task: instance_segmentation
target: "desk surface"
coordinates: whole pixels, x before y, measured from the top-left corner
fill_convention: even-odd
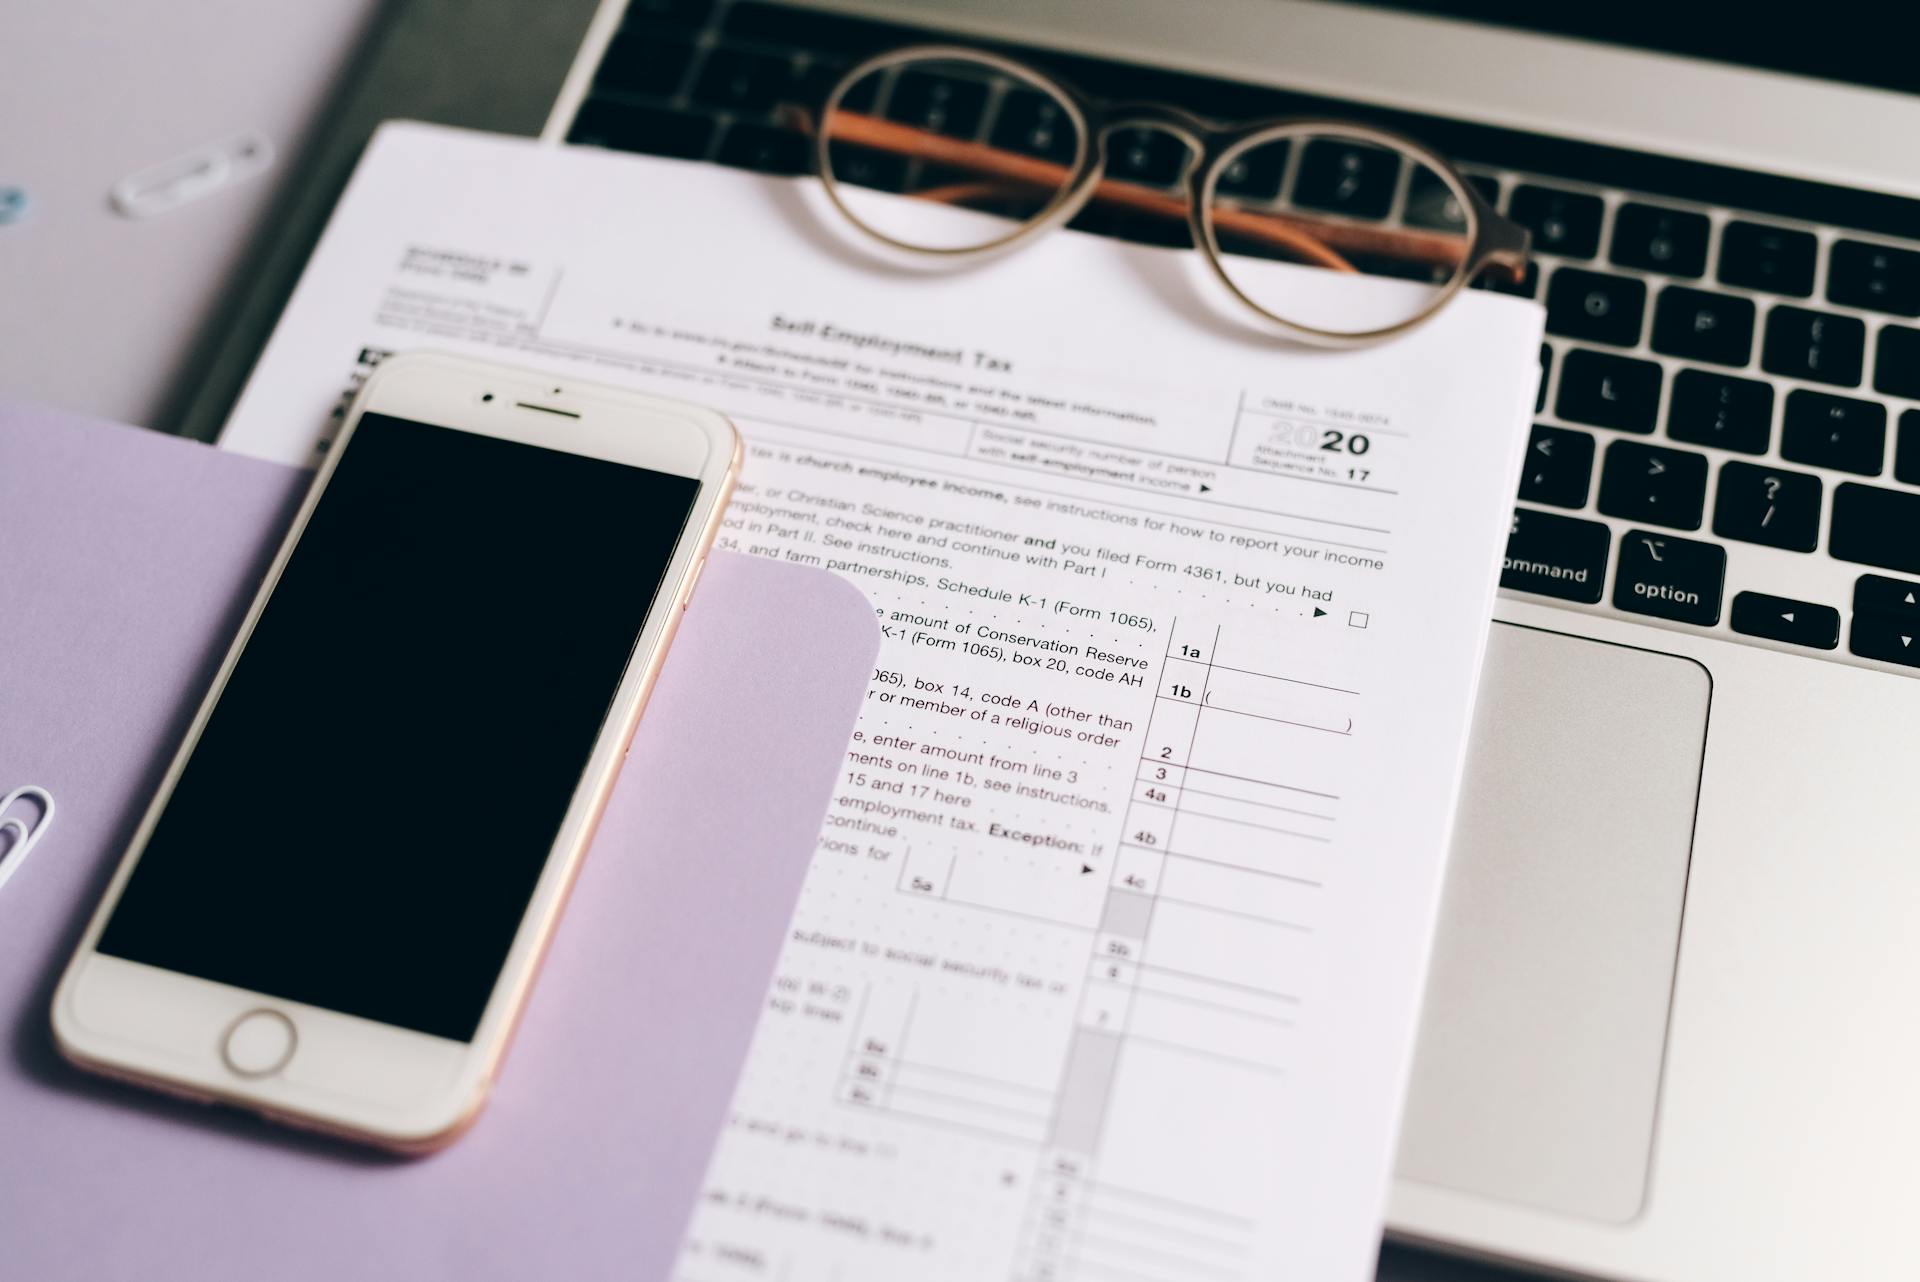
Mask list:
[[[261,5],[248,0],[200,0],[160,6],[117,0],[9,0],[0,19],[0,184],[28,192],[26,215],[0,229],[0,280],[6,281],[7,342],[0,346],[0,394],[150,426],[163,422],[174,383],[218,311],[224,293],[317,114],[378,7],[378,0],[307,0],[297,5]],[[159,217],[133,221],[110,210],[108,190],[123,177],[246,131],[265,135],[279,152],[275,163],[259,175]]]

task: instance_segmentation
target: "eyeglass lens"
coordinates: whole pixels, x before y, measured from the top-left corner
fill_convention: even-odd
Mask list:
[[[1426,314],[1444,297],[1464,268],[1472,236],[1466,204],[1450,179],[1411,153],[1334,125],[1279,130],[1228,152],[1205,210],[1223,275],[1250,303],[1292,324],[1332,334],[1358,334],[1393,328]],[[1301,267],[1345,274],[1353,283],[1328,290],[1301,276]]]
[[[1084,143],[1077,116],[1059,93],[1042,82],[963,59],[927,59],[877,71],[857,80],[823,121],[828,176],[848,214],[880,236],[921,249],[959,251],[991,245],[1048,211],[1062,198]]]

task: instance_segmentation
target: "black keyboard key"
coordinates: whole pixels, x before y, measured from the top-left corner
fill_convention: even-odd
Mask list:
[[[1811,295],[1814,277],[1817,243],[1812,233],[1741,221],[1732,221],[1723,230],[1718,276],[1721,282],[1740,287],[1800,297]]]
[[[1168,187],[1179,178],[1188,161],[1189,150],[1179,138],[1160,130],[1147,128],[1128,128],[1110,135],[1106,142],[1106,175],[1113,179],[1153,187]]]
[[[1920,668],[1920,623],[1879,614],[1855,611],[1849,635],[1849,649],[1857,656]]]
[[[1694,278],[1705,272],[1710,220],[1703,214],[1629,202],[1621,205],[1616,214],[1610,257],[1616,265]]]
[[[1881,329],[1876,344],[1874,387],[1880,392],[1920,401],[1920,329],[1888,325]]]
[[[1762,363],[1767,372],[1837,385],[1857,386],[1861,380],[1865,335],[1864,323],[1858,319],[1788,306],[1775,306],[1767,317]]]
[[[1726,551],[1717,545],[1636,529],[1622,536],[1612,604],[1625,611],[1702,626],[1712,626],[1719,620],[1726,562]]]
[[[1458,231],[1466,229],[1466,218],[1459,199],[1448,184],[1434,171],[1424,166],[1417,166],[1410,178],[1407,199],[1403,217],[1411,225],[1430,229]],[[1481,175],[1470,175],[1466,179],[1491,205],[1498,200],[1498,184],[1496,180]]]
[[[1920,495],[1850,482],[1836,486],[1830,530],[1829,553],[1837,559],[1920,575]]]
[[[1556,405],[1557,416],[1576,422],[1641,433],[1651,433],[1656,422],[1663,370],[1657,363],[1574,348],[1563,359]]]
[[[908,163],[907,158],[897,153],[835,141],[829,144],[828,160],[835,181],[876,190],[899,193],[906,190]]]
[[[709,117],[664,109],[644,107],[590,98],[577,114],[568,137],[569,142],[686,159],[697,159],[705,157],[716,123]]]
[[[1840,613],[1832,607],[1753,592],[1742,592],[1735,595],[1731,603],[1730,626],[1734,632],[1812,648],[1831,650],[1837,647],[1840,628]]]
[[[1001,102],[990,137],[993,146],[1050,160],[1063,165],[1070,164],[1075,156],[1078,137],[1076,127],[1064,107],[1050,95],[1037,90],[1017,89],[1009,92]]]
[[[1509,216],[1532,232],[1534,251],[1575,258],[1591,258],[1598,252],[1603,203],[1598,196],[1525,184],[1516,187],[1509,202]]]
[[[1699,529],[1703,517],[1707,469],[1705,455],[1625,441],[1616,441],[1608,446],[1600,482],[1597,506],[1602,513],[1631,520],[1653,522],[1682,529]]]
[[[1253,201],[1270,201],[1277,199],[1282,183],[1285,164],[1291,146],[1284,142],[1262,144],[1242,153],[1223,169],[1217,182],[1217,190],[1220,194]]]
[[[693,45],[688,41],[641,33],[621,33],[610,42],[595,76],[594,89],[664,98],[673,96],[684,80],[693,60]]]
[[[888,118],[920,129],[953,137],[972,138],[977,134],[986,103],[987,86],[984,81],[920,72],[911,72],[900,76],[894,85],[886,110]]]
[[[1800,389],[1788,393],[1783,414],[1781,457],[1790,461],[1865,475],[1878,475],[1883,469],[1886,432],[1886,410],[1883,404]]]
[[[1920,316],[1920,253],[1856,241],[1842,240],[1835,243],[1830,253],[1827,293],[1828,300],[1842,305],[1889,312],[1909,317]]]
[[[1907,484],[1920,485],[1920,409],[1904,411],[1899,421],[1893,467],[1895,479]]]
[[[1564,267],[1556,271],[1548,283],[1546,328],[1550,333],[1621,346],[1631,346],[1639,341],[1647,293],[1644,281]]]
[[[1813,552],[1818,544],[1823,484],[1817,476],[1733,460],[1721,466],[1712,530],[1717,536],[1799,552]]]
[[[1595,605],[1602,597],[1610,533],[1604,524],[1525,509],[1515,509],[1503,563],[1501,582],[1503,587]]]
[[[809,122],[815,113],[824,107],[831,92],[841,84],[851,67],[849,63],[829,60],[813,59],[794,71],[784,101],[807,110]],[[847,87],[837,103],[837,110],[863,115],[875,115],[882,75],[865,75]]]
[[[1920,584],[1876,575],[1863,575],[1856,582],[1853,601],[1855,612],[1873,612],[1920,624]]]
[[[1656,352],[1724,365],[1744,366],[1751,354],[1756,311],[1751,299],[1675,286],[1663,290],[1656,303],[1651,342]]]
[[[1533,428],[1522,470],[1518,496],[1523,500],[1576,509],[1584,507],[1589,490],[1595,445],[1591,435],[1569,429],[1537,424]]]
[[[1306,142],[1292,193],[1293,203],[1308,208],[1331,211],[1351,217],[1367,219],[1383,219],[1390,210],[1399,174],[1400,160],[1395,152],[1363,144],[1324,138]]]
[[[794,76],[790,60],[784,57],[718,47],[710,52],[691,93],[695,101],[706,106],[747,113],[763,113],[793,97]]]
[[[702,26],[714,7],[714,0],[627,0],[622,20],[625,27],[654,23],[666,23],[695,28]]]
[[[1769,448],[1774,390],[1770,383],[1687,369],[1676,373],[1667,418],[1667,434],[1675,440],[1762,455]]]
[[[812,167],[812,142],[807,136],[788,130],[740,121],[727,130],[716,157],[719,163],[771,174],[794,175],[810,172]]]

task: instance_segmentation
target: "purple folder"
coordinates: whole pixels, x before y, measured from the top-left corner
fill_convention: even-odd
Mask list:
[[[0,894],[0,1276],[23,1279],[193,1279],[662,1279],[668,1274],[732,1094],[878,648],[878,625],[860,592],[828,573],[717,552],[710,561],[669,656],[490,1103],[475,1129],[439,1156],[396,1160],[84,1076],[57,1058],[47,1025],[52,987],[292,514],[306,474],[139,430],[0,405],[0,795],[25,782],[47,786],[57,801],[56,820]],[[316,791],[316,819],[338,807]]]

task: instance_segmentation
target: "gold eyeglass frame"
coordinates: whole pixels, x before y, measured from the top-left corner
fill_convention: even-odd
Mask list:
[[[1049,73],[987,50],[927,43],[880,53],[857,64],[835,82],[819,109],[813,142],[816,168],[829,201],[856,229],[893,249],[920,256],[948,259],[1002,253],[1072,220],[1105,185],[1128,188],[1132,203],[1167,201],[1175,198],[1104,177],[1107,139],[1121,129],[1147,128],[1173,135],[1187,147],[1185,216],[1192,236],[1219,282],[1236,298],[1290,338],[1315,346],[1340,349],[1364,346],[1400,335],[1427,321],[1490,266],[1521,280],[1529,260],[1530,232],[1495,210],[1449,161],[1413,138],[1360,121],[1312,117],[1277,117],[1239,125],[1227,125],[1163,103],[1105,101],[1084,95]],[[1372,331],[1348,332],[1320,329],[1275,313],[1242,290],[1226,269],[1215,223],[1215,192],[1222,176],[1240,156],[1260,145],[1326,134],[1390,150],[1425,167],[1445,182],[1462,212],[1466,230],[1446,235],[1467,245],[1454,271],[1425,309],[1405,320]],[[1074,158],[1056,195],[1039,211],[1004,234],[977,245],[939,248],[905,241],[869,224],[849,207],[831,163],[830,146],[839,139],[828,126],[853,88],[875,74],[922,61],[967,63],[1047,93],[1063,108],[1076,130]],[[897,150],[910,151],[906,134],[921,134],[929,144],[950,146],[961,141],[904,125],[873,120]],[[1354,223],[1355,230],[1420,238],[1430,233]]]

